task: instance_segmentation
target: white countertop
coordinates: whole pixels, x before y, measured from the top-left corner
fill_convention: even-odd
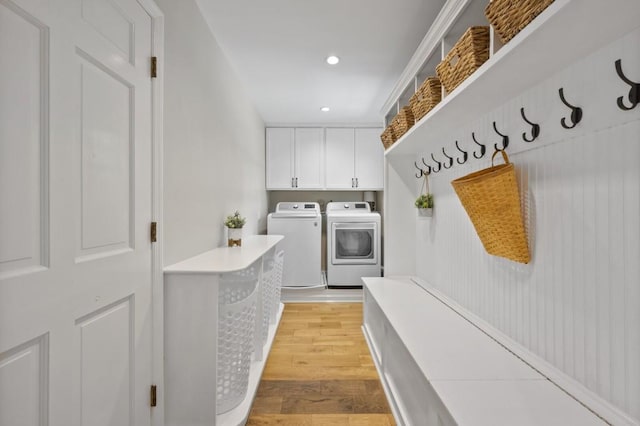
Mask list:
[[[245,269],[262,256],[284,238],[282,235],[254,235],[242,238],[242,247],[220,247],[206,252],[166,267],[164,269],[164,274],[214,274],[238,271]]]

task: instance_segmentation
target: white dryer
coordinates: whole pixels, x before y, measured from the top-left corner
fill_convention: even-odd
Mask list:
[[[284,251],[284,262],[282,286],[299,288],[324,286],[322,277],[321,264],[321,235],[322,219],[319,204],[314,202],[281,202],[276,205],[276,210],[268,215],[267,230],[268,234],[284,235],[285,237],[279,245]]]
[[[381,240],[380,236],[381,220],[379,213],[370,211],[370,205],[366,202],[332,202],[327,204],[326,210],[327,226],[327,281],[329,286],[362,286],[361,277],[379,277],[381,273]]]

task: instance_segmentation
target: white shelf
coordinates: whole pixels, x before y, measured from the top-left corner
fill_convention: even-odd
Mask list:
[[[242,238],[242,247],[221,247],[205,252],[193,257],[169,266],[164,269],[165,274],[213,274],[238,271],[248,267],[284,238],[282,235],[254,235]]]
[[[556,0],[543,13],[496,53],[479,69],[459,86],[385,152],[387,158],[416,154],[424,150],[464,122],[473,121],[489,111],[500,106],[528,88],[560,71],[581,58],[630,32],[639,26],[637,19],[637,0]],[[616,11],[615,18],[610,18],[612,9]],[[631,13],[619,13],[625,9]]]

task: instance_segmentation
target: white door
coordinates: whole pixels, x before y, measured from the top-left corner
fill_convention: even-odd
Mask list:
[[[295,128],[295,187],[299,189],[320,189],[324,188],[324,152],[323,147],[324,137],[322,128]]]
[[[355,188],[354,159],[354,129],[340,128],[328,128],[326,131],[326,139],[325,143],[326,155],[326,171],[325,176],[327,188],[336,189],[350,189]]]
[[[151,84],[149,74],[151,39],[151,19],[135,0],[0,0],[0,426],[148,425],[150,421],[149,395],[151,355],[151,245],[148,238],[151,216]]]
[[[290,189],[294,188],[294,128],[266,128],[266,185],[267,189]]]
[[[380,140],[380,134],[383,129],[373,128],[363,128],[355,130],[355,173],[357,180],[357,188],[360,190],[382,190],[384,185],[384,148]]]

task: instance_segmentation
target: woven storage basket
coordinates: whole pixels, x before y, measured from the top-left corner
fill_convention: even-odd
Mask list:
[[[413,126],[415,122],[413,114],[411,108],[408,106],[404,106],[397,115],[393,118],[392,123],[393,133],[396,140],[397,140],[409,130]]]
[[[500,37],[502,42],[506,43],[510,40],[531,22],[537,16],[555,0],[493,0],[485,7],[485,15]]]
[[[447,92],[451,92],[461,83],[480,67],[489,57],[489,26],[478,26],[467,29],[451,50],[442,61],[436,67],[436,71],[441,82]]]
[[[391,123],[383,132],[380,137],[385,149],[387,149],[391,146],[392,146],[396,139],[393,132],[393,127]]]
[[[410,98],[410,105],[415,121],[417,122],[423,117],[441,101],[441,85],[440,80],[436,77],[430,77],[425,80],[415,94]]]
[[[494,152],[492,159],[492,167],[476,172],[452,181],[453,186],[462,204],[470,218],[480,239],[488,253],[522,263],[527,263],[531,260],[524,228],[520,205],[520,200],[514,167],[504,150]],[[502,153],[505,164],[493,166],[493,160],[498,152]]]

